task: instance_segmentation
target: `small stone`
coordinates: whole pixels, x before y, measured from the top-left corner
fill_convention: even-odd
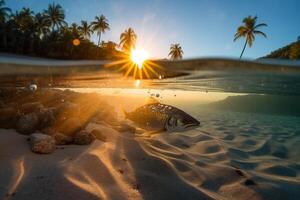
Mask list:
[[[27,135],[33,133],[37,130],[39,122],[37,115],[34,113],[29,113],[31,114],[22,115],[19,119],[16,125],[16,130],[18,133]]]
[[[64,145],[71,144],[73,140],[72,137],[70,137],[60,133],[55,133],[53,136],[54,140],[55,138],[56,145]]]
[[[85,130],[83,130],[78,132],[74,135],[73,142],[75,144],[82,145],[86,145],[90,144],[95,140],[95,136],[89,132]]]
[[[54,114],[52,109],[44,109],[46,108],[42,109],[37,113],[39,120],[39,129],[44,129],[42,128],[48,127],[54,124],[55,120]]]
[[[95,129],[91,131],[91,134],[97,139],[101,141],[106,142],[107,141],[107,137],[104,135],[103,135],[102,131],[98,129]]]
[[[35,133],[30,135],[30,143],[31,149],[34,153],[47,154],[54,152],[54,151],[56,148],[55,144],[55,140],[51,136],[43,134],[37,133]]]
[[[21,105],[20,109],[21,113],[26,114],[39,111],[39,110],[43,108],[43,105],[39,102],[32,102],[30,103],[26,103]]]

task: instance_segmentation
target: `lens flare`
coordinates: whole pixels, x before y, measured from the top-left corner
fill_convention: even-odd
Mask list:
[[[164,74],[162,66],[158,65],[156,62],[149,59],[150,58],[148,52],[144,50],[141,48],[136,48],[131,50],[131,52],[127,54],[127,53],[122,56],[119,60],[111,62],[105,65],[105,67],[110,67],[117,68],[117,71],[123,71],[125,77],[131,76],[136,79],[140,79],[141,80],[147,78],[147,79],[151,79],[156,77],[158,78],[162,72]]]
[[[74,46],[76,46],[80,45],[80,40],[78,39],[74,39],[72,42]]]
[[[133,62],[138,65],[138,68],[142,70],[143,64],[149,57],[149,55],[145,50],[141,49],[132,49],[131,52],[130,57],[132,61]]]

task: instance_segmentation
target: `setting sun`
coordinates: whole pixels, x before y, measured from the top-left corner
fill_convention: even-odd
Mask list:
[[[149,57],[149,55],[145,50],[141,49],[132,49],[131,52],[130,57],[132,61],[133,62],[138,65],[138,67],[140,70],[143,66],[144,61],[148,59]]]

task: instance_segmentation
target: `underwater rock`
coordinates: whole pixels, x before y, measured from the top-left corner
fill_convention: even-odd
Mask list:
[[[81,145],[86,145],[90,144],[95,140],[95,136],[89,132],[85,130],[82,130],[78,132],[74,135],[73,142],[74,144]]]
[[[43,106],[40,102],[32,102],[30,103],[25,103],[21,105],[20,109],[21,113],[26,114],[34,112],[37,112],[44,107]]]
[[[76,104],[68,102],[67,102],[60,104],[57,108],[57,112],[56,112],[58,116],[57,116],[59,121],[64,120],[68,118],[76,117],[80,115],[80,107]]]
[[[97,139],[101,141],[106,142],[107,141],[107,137],[103,134],[101,130],[97,129],[93,129],[91,132],[92,135]]]
[[[73,140],[72,137],[70,137],[66,135],[59,133],[55,133],[53,136],[53,137],[55,141],[56,145],[64,145],[71,144]]]
[[[39,129],[42,129],[50,126],[54,124],[55,120],[54,113],[52,109],[46,109],[45,108],[41,109],[37,114],[39,119]]]
[[[74,134],[82,129],[82,125],[80,119],[76,117],[71,117],[73,118],[69,118],[62,122],[57,122],[57,128],[56,126],[57,131],[64,134],[69,136],[73,136]]]
[[[17,109],[10,107],[6,107],[8,108],[0,108],[0,128],[5,128],[9,129],[10,128],[14,128],[17,121],[19,117],[19,113]]]
[[[51,136],[39,133],[35,133],[30,135],[30,143],[31,149],[34,153],[45,154],[53,153],[56,148],[55,141]]]
[[[22,115],[19,119],[16,125],[16,130],[18,133],[27,135],[33,133],[37,130],[39,122],[37,115],[34,113],[29,113],[31,114]]]

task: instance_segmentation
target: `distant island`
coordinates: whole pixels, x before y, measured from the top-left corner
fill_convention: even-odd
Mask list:
[[[283,59],[290,59],[294,60],[296,59],[300,59],[300,36],[299,36],[297,41],[283,47],[278,49],[263,57],[261,58]]]

